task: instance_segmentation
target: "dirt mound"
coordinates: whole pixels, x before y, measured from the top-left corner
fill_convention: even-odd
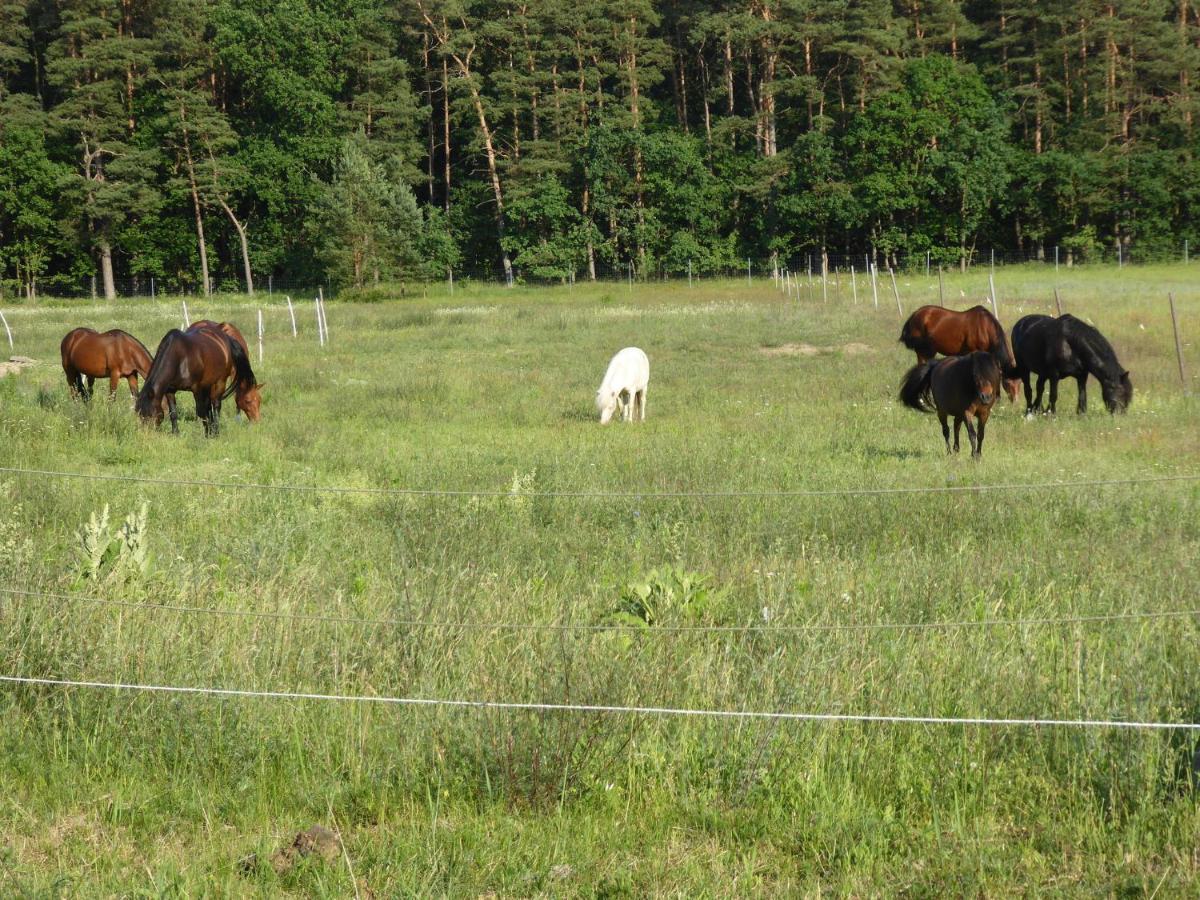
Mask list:
[[[831,347],[819,347],[804,343],[791,343],[775,346],[760,348],[760,352],[770,357],[791,356],[810,357],[825,354],[831,354],[839,352],[849,355],[858,355],[872,352],[873,348],[863,343],[852,342],[844,345]]]
[[[29,367],[36,365],[36,361],[27,357],[19,356],[12,356],[6,361],[0,361],[0,377],[4,377],[11,374],[16,374]]]
[[[329,863],[338,857],[340,845],[337,835],[320,825],[315,825],[304,831],[296,834],[291,843],[281,848],[269,857],[268,862],[277,873],[282,875],[294,868],[299,859],[315,854]],[[244,874],[250,874],[258,868],[259,860],[256,854],[240,860],[239,866]]]

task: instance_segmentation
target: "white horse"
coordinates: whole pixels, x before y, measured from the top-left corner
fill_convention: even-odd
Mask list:
[[[624,421],[633,421],[636,415],[644,422],[646,398],[649,375],[649,362],[645,353],[637,347],[628,347],[619,351],[611,360],[596,397],[596,406],[600,413],[600,424],[607,424],[619,405]]]

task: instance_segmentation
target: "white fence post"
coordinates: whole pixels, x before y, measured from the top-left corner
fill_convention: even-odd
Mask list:
[[[294,339],[297,335],[297,329],[293,305],[290,296],[284,295],[287,302],[293,335]]]
[[[875,309],[879,308],[877,285],[877,265],[873,263],[869,263],[871,277],[872,291]]]
[[[10,351],[14,349],[12,333],[2,310],[0,310],[0,320],[3,324],[7,335],[8,342],[10,346]]]
[[[262,309],[257,309],[257,326],[258,348],[258,362],[261,364],[263,357],[263,324]]]
[[[324,329],[322,321],[320,296],[314,298],[314,308],[318,329],[318,335],[319,345],[323,347],[325,343]]]
[[[182,307],[183,316],[184,324],[184,330],[190,328],[190,319],[187,306],[186,301],[181,301]]]
[[[896,301],[899,315],[903,320],[903,312],[895,275],[893,270],[889,265],[888,270]]]
[[[857,293],[856,278],[855,267],[851,264],[850,270],[851,274],[853,302],[857,306]]]

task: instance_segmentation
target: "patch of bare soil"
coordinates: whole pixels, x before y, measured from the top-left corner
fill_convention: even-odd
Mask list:
[[[340,847],[337,835],[320,825],[315,825],[304,831],[296,834],[291,843],[282,847],[270,856],[267,862],[280,876],[292,870],[300,859],[315,854],[327,862],[331,862],[338,857]],[[239,865],[243,873],[250,874],[258,868],[259,862],[257,855],[252,855],[241,860]]]
[[[12,356],[6,361],[0,361],[0,377],[4,377],[11,374],[17,374],[26,368],[36,365],[36,361],[27,357],[19,356]]]
[[[858,355],[873,352],[873,348],[866,344],[858,342],[852,342],[844,345],[832,347],[819,347],[804,343],[791,343],[775,346],[760,348],[760,352],[770,357],[793,356],[810,357],[825,354],[830,354],[841,352],[847,355]]]

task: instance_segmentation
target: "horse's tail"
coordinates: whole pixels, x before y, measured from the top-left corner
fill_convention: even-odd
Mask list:
[[[920,412],[933,412],[925,402],[931,386],[931,373],[938,363],[933,360],[915,365],[907,372],[901,382],[899,394],[900,401],[906,406]]]
[[[235,367],[236,377],[224,393],[223,398],[228,398],[236,391],[240,384],[248,388],[253,387],[257,382],[256,377],[251,367],[249,359],[239,342],[224,332],[219,332],[226,341]]]
[[[914,330],[913,326],[916,313],[913,313],[904,323],[898,340],[908,349],[918,353],[922,348],[922,342],[913,334]]]

